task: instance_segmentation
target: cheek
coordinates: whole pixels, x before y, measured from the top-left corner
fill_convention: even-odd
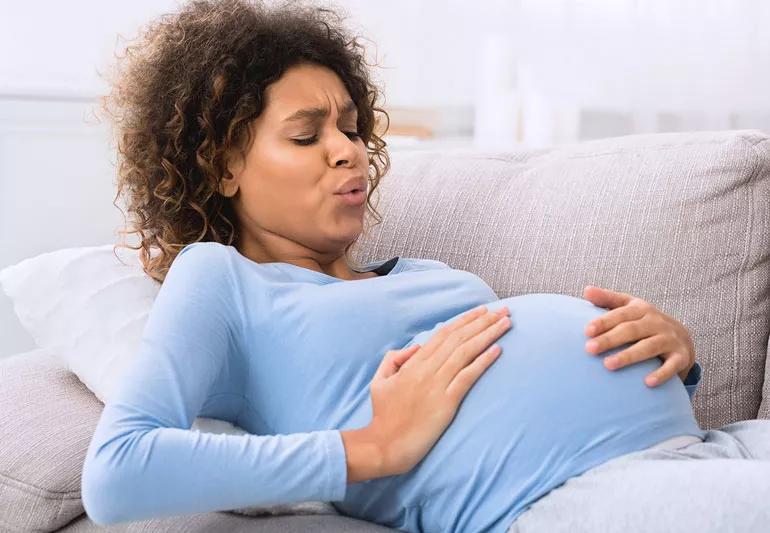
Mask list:
[[[274,209],[285,209],[287,205],[296,200],[296,193],[304,188],[294,177],[298,175],[298,163],[285,155],[286,150],[279,145],[272,145],[263,149],[252,159],[250,171],[241,181],[242,202],[252,212],[270,212]]]
[[[272,179],[268,182],[246,184],[241,187],[241,208],[247,218],[261,226],[269,228],[303,228],[309,226],[317,226],[334,217],[336,199],[320,189],[320,185],[298,180],[292,180],[285,177],[278,179]]]
[[[263,144],[251,161],[253,168],[259,168],[259,178],[256,173],[242,182],[241,189],[242,209],[250,220],[268,228],[302,228],[335,225],[339,223],[349,223],[350,213],[331,192],[334,186],[322,178],[328,174],[327,162],[312,148],[297,147],[278,143]],[[366,172],[368,165],[365,145],[360,141],[362,169]]]

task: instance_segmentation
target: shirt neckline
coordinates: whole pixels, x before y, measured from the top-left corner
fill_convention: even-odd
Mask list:
[[[355,272],[361,273],[368,272],[374,272],[378,274],[377,278],[378,277],[386,276],[393,272],[393,271],[400,262],[400,256],[396,256],[390,259],[382,261],[380,260],[369,263],[365,265],[365,269],[363,270],[351,269]],[[387,271],[382,273],[378,272],[380,270],[387,266]],[[393,263],[392,265],[388,265],[389,263]],[[375,266],[372,268],[370,267]]]
[[[350,280],[346,280],[332,276],[322,272],[317,271],[289,263],[281,262],[261,263],[278,269],[287,268],[296,272],[303,273],[305,276],[313,278],[326,284],[336,282],[357,282],[386,277],[399,272],[404,268],[404,257],[396,256],[397,261],[388,274],[375,276],[377,277]],[[392,259],[380,260],[365,264],[362,270],[351,269],[357,273],[370,272],[376,269]]]
[[[285,262],[272,262],[258,263],[242,255],[235,249],[236,254],[246,260],[254,264],[262,265],[274,268],[278,270],[285,269],[293,270],[298,273],[301,273],[308,277],[314,278],[324,283],[341,282],[354,282],[380,278],[399,273],[405,267],[405,258],[398,256],[388,259],[374,261],[365,264],[362,270],[352,269],[354,272],[361,273],[374,271],[389,261],[396,259],[396,263],[387,274],[377,276],[370,278],[347,280],[329,275],[328,274]]]

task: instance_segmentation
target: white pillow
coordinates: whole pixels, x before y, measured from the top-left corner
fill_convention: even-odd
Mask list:
[[[138,349],[144,326],[160,285],[143,273],[137,251],[121,248],[115,250],[125,265],[113,255],[113,244],[93,247],[69,248],[42,254],[19,262],[0,271],[0,285],[13,302],[15,312],[21,323],[39,347],[50,349],[105,404],[116,386],[120,376]]]
[[[120,247],[113,249],[112,243],[100,246],[69,248],[41,254],[0,270],[0,286],[11,299],[20,322],[40,348],[49,348],[104,404],[110,399],[123,373],[138,351],[146,321],[155,298],[160,290],[160,284],[145,274],[142,269],[138,251]],[[339,514],[330,503],[319,501],[249,507],[231,511],[252,516],[290,514]],[[245,430],[226,421],[198,416],[193,422],[192,430],[208,433],[247,434]]]
[[[14,311],[39,348],[47,348],[104,403],[111,397],[125,369],[137,352],[147,318],[161,285],[145,274],[141,266],[138,251],[125,248],[117,248],[114,253],[111,243],[100,246],[70,248],[42,254],[0,270],[0,285],[13,302]],[[225,421],[201,417],[194,420],[192,429],[212,433],[242,434],[247,432]]]
[[[123,373],[138,351],[144,327],[161,285],[142,271],[138,251],[120,247],[113,252],[113,244],[99,246],[70,248],[41,254],[0,270],[0,285],[13,302],[15,314],[40,348],[47,348],[58,358],[104,403],[109,400]],[[244,430],[225,421],[200,417],[194,421],[192,429],[206,432],[244,434]]]

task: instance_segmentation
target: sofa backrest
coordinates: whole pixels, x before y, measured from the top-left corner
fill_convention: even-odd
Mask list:
[[[534,150],[491,152],[435,150],[391,153],[392,166],[373,199],[383,220],[365,233],[350,254],[358,261],[370,261],[396,255],[437,259],[455,268],[470,271],[484,279],[501,298],[525,293],[550,292],[582,297],[583,286],[590,284],[641,297],[684,324],[690,331],[704,375],[692,403],[700,426],[707,429],[754,417],[770,418],[770,371],[767,367],[770,318],[770,136],[755,130],[634,135]]]

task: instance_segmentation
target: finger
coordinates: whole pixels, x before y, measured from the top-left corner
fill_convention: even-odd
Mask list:
[[[488,314],[488,310],[485,305],[481,305],[464,313],[457,319],[442,326],[433,334],[425,345],[425,349],[426,355],[433,352],[438,345],[442,342],[444,337],[448,336],[452,332],[467,324],[471,323],[475,320]]]
[[[511,321],[510,317],[501,312],[489,313],[489,314],[453,333],[442,345],[438,347],[426,366],[433,374],[438,374],[441,369],[448,359],[455,357],[459,350],[473,351],[459,367],[446,378],[446,383],[464,366],[468,364],[472,358],[477,356],[495,340],[503,332],[510,327]],[[479,343],[480,336],[483,340]]]
[[[606,312],[600,316],[593,319],[587,323],[583,333],[590,337],[594,337],[603,333],[611,329],[624,322],[628,322],[642,318],[645,313],[642,308],[635,306],[624,306]]]
[[[384,356],[380,364],[376,370],[374,375],[372,381],[387,378],[394,374],[396,370],[395,365],[393,361],[393,353],[388,350]]]
[[[651,336],[657,333],[656,329],[652,327],[648,320],[642,319],[627,321],[622,322],[608,331],[597,337],[588,340],[585,344],[585,352],[592,354],[600,354],[608,350],[619,347],[624,344],[634,342]]]
[[[621,368],[659,355],[667,352],[670,348],[667,341],[667,337],[663,335],[657,335],[646,338],[634,343],[629,347],[624,350],[610,356],[604,358],[603,363],[606,368],[610,370],[617,370]]]
[[[634,298],[630,294],[618,292],[603,288],[590,285],[587,285],[584,289],[583,293],[585,298],[589,300],[597,306],[612,309],[623,306],[629,303]]]
[[[645,384],[651,387],[654,387],[666,382],[672,377],[677,374],[678,370],[682,365],[682,361],[685,357],[677,352],[666,354],[668,357],[660,368],[645,377]]]
[[[419,345],[415,344],[405,349],[399,350],[392,350],[387,352],[380,365],[376,371],[373,379],[383,379],[388,378],[395,374],[403,363],[402,359],[405,353],[413,354],[415,352],[419,349]]]
[[[484,371],[502,354],[502,347],[496,343],[480,354],[469,364],[456,374],[447,387],[445,393],[452,400],[457,404],[465,397],[470,389],[476,382]]]
[[[416,355],[413,360],[422,363],[424,372],[430,375],[435,375],[439,369],[458,347],[466,341],[482,332],[507,315],[507,306],[494,312],[487,313],[459,329],[449,333],[440,332],[433,336],[429,342],[436,340],[436,347],[429,351],[426,344],[426,351]]]
[[[457,374],[461,372],[463,368],[471,364],[486,349],[493,343],[499,344],[500,340],[512,327],[512,320],[508,317],[502,317],[497,321],[491,324],[484,330],[469,338],[450,353],[435,357],[439,364],[434,372],[439,379],[446,383],[450,383]]]
[[[627,322],[631,320],[635,320],[644,316],[645,312],[643,306],[627,305],[622,306],[607,312],[589,321],[583,331],[587,336],[592,337],[611,329],[623,322]]]
[[[464,313],[457,319],[441,326],[426,345],[426,348],[432,348],[438,341],[431,343],[439,332],[446,332],[447,334],[464,326],[481,317],[486,315],[489,311],[485,305],[481,305]]]
[[[421,348],[421,345],[418,344],[414,344],[410,346],[402,349],[397,352],[394,357],[394,362],[397,367],[399,367],[405,363],[409,358]]]
[[[508,313],[508,308],[504,307],[493,312],[482,306],[482,311],[477,314],[477,310],[473,310],[450,324],[443,326],[435,333],[431,337],[425,345],[425,349],[416,355],[412,360],[419,361],[424,361],[433,358],[438,351],[447,349],[451,352],[457,344],[482,330],[495,321],[503,314]],[[447,343],[448,339],[452,341]]]
[[[589,321],[585,328],[584,332],[587,336],[592,337],[611,329],[621,323],[642,318],[647,312],[643,305],[625,305],[607,312]]]

